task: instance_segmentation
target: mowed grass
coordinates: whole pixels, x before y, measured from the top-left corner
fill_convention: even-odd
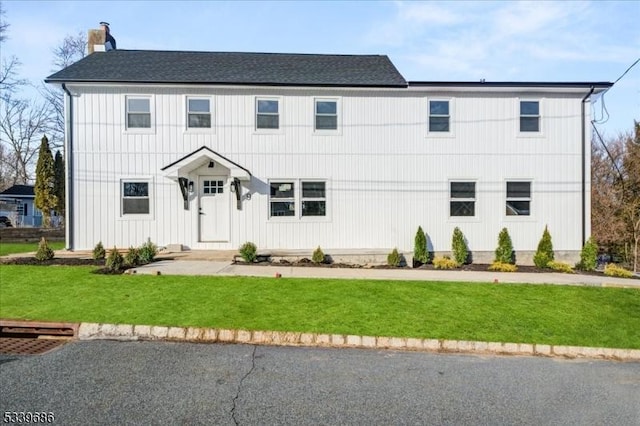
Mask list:
[[[11,254],[22,253],[34,252],[38,250],[38,242],[30,243],[8,243],[2,242],[0,245],[0,256],[3,256]],[[54,242],[48,242],[49,246],[54,250],[59,250],[65,247],[65,241],[56,241]]]
[[[90,267],[0,265],[0,317],[39,320],[185,326],[346,334],[532,343],[625,348],[640,348],[640,290],[631,289],[530,285],[319,279],[171,276],[109,276],[92,274]]]

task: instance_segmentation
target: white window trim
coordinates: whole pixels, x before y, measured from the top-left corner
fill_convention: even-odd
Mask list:
[[[267,207],[267,222],[275,223],[284,222],[327,222],[331,221],[330,186],[330,178],[274,178],[268,180],[269,189]],[[274,201],[283,200],[293,200],[295,209],[293,216],[271,216],[271,203],[272,199],[270,193],[271,183],[294,183],[294,195],[293,199],[289,198],[283,199],[273,199]],[[325,198],[303,198],[302,193],[302,182],[325,182]],[[302,200],[313,200],[325,201],[325,216],[302,216]]]
[[[525,97],[521,98],[517,98],[516,107],[516,128],[518,137],[527,138],[539,138],[544,137],[544,119],[543,98]],[[520,120],[523,116],[520,112],[521,102],[538,102],[538,132],[533,132],[521,131],[520,124]],[[532,115],[524,115],[526,117],[535,117]]]
[[[149,220],[154,219],[154,213],[155,211],[154,206],[155,200],[154,181],[152,176],[138,176],[129,178],[123,177],[118,180],[118,193],[119,201],[117,204],[119,210],[117,216],[119,220]],[[124,186],[124,182],[141,182],[148,183],[149,213],[143,214],[123,214]]]
[[[503,189],[504,187],[502,210],[504,218],[509,221],[532,221],[534,218],[533,199],[534,187],[534,180],[531,178],[510,178],[504,180]],[[530,195],[528,198],[518,197],[507,197],[507,182],[530,182]],[[507,201],[529,201],[529,215],[506,215],[506,205]]]
[[[155,96],[148,94],[125,94],[124,97],[124,133],[141,134],[154,134],[156,125],[155,118]],[[129,114],[128,105],[128,99],[149,99],[150,117],[150,127],[146,128],[130,128],[128,125],[128,118]]]
[[[184,95],[184,129],[185,133],[215,133],[216,125],[216,113],[217,109],[215,103],[215,97],[211,95]],[[189,99],[209,100],[209,105],[211,121],[211,128],[203,128],[189,127],[189,108],[188,103]]]
[[[479,216],[478,212],[479,200],[478,194],[479,190],[478,185],[478,180],[473,178],[457,178],[448,180],[447,185],[447,215],[450,222],[471,221],[475,222],[479,221]],[[474,198],[452,198],[451,189],[452,183],[474,183]],[[474,216],[452,216],[450,202],[463,202],[474,201]]]
[[[426,122],[427,136],[432,137],[437,137],[450,138],[455,136],[454,118],[455,114],[455,105],[454,98],[450,97],[427,97],[426,100]],[[449,131],[445,132],[431,131],[430,126],[430,101],[447,101],[449,104]],[[445,115],[435,115],[436,117]]]
[[[256,96],[254,102],[254,133],[261,134],[279,134],[283,132],[283,108],[284,110],[282,97],[272,96]],[[273,101],[278,101],[278,128],[274,129],[258,128],[258,102],[262,100]],[[276,115],[271,113],[266,113],[266,115]]]
[[[313,135],[338,135],[342,133],[341,104],[341,97],[314,97],[312,106],[313,118]],[[336,103],[336,115],[337,129],[316,129],[316,119],[318,115],[317,113],[316,106],[318,101],[328,101]],[[319,114],[328,116],[331,114]]]

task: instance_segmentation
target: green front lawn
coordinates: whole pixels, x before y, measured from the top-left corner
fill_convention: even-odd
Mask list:
[[[8,243],[2,242],[0,245],[0,256],[10,255],[8,254],[23,253],[34,252],[38,250],[38,242],[30,243]],[[49,246],[54,250],[59,250],[65,247],[65,241],[56,241],[52,242],[48,241]]]
[[[90,267],[0,265],[0,317],[40,320],[186,326],[428,338],[537,343],[605,347],[640,348],[640,289],[626,289],[559,286],[321,279],[173,276],[109,276],[92,274]]]

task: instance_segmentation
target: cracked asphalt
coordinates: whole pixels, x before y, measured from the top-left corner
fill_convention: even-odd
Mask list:
[[[580,425],[599,424],[636,425],[640,416],[640,363],[585,360],[564,360],[528,357],[492,357],[367,350],[155,342],[80,341],[69,343],[45,355],[0,357],[0,411],[54,412],[57,425],[211,424],[220,425],[289,424],[293,425],[376,424],[449,424],[454,425],[501,424],[535,425],[544,424]]]

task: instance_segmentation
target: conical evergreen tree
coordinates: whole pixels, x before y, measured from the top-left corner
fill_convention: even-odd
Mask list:
[[[43,221],[42,226],[46,228],[50,227],[51,210],[55,208],[57,203],[57,198],[55,194],[54,183],[54,161],[49,146],[47,136],[42,137],[36,169],[35,198],[35,206],[42,211],[43,216]]]
[[[55,156],[54,165],[54,184],[55,194],[57,198],[57,203],[55,209],[62,219],[64,219],[65,213],[65,175],[64,162],[61,152],[57,151]]]
[[[535,265],[539,268],[546,268],[549,262],[554,261],[554,254],[551,236],[546,225],[544,231],[540,241],[533,259]]]
[[[510,264],[514,263],[513,248],[512,241],[508,232],[507,228],[503,228],[499,234],[498,242],[498,246],[495,252],[495,261]]]

